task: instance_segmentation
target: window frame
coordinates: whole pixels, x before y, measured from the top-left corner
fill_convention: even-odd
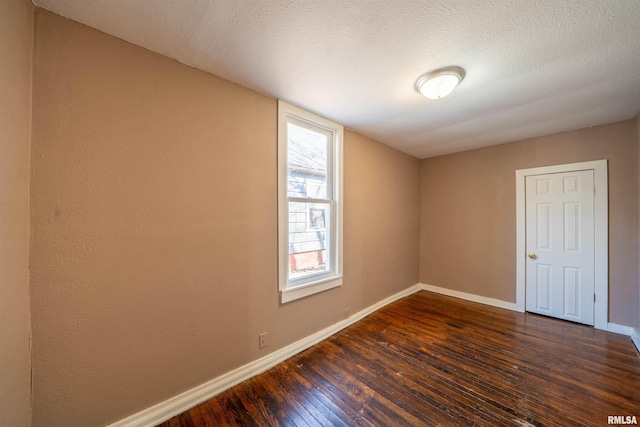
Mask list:
[[[280,299],[282,304],[337,287],[342,285],[343,256],[343,205],[342,201],[343,189],[343,148],[344,130],[343,126],[283,101],[278,100],[278,134],[277,141],[278,163],[278,276]],[[330,138],[327,156],[327,189],[326,193],[330,208],[329,218],[325,218],[325,229],[327,244],[326,255],[331,267],[328,272],[309,275],[299,279],[289,280],[289,201],[313,204],[320,199],[292,197],[288,197],[288,126],[290,122],[298,126],[302,125],[318,132],[328,134]]]

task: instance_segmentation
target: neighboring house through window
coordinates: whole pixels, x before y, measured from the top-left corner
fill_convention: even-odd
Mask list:
[[[343,127],[330,121],[279,100],[278,151],[278,163],[279,271],[279,286],[282,303],[287,302],[342,285],[342,151]]]

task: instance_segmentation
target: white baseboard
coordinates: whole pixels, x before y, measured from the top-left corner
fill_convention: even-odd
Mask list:
[[[617,324],[613,323],[608,323],[607,326],[607,331],[612,332],[618,334],[630,336],[632,335],[634,328],[627,326]]]
[[[500,308],[509,309],[509,310],[521,312],[516,303],[509,302],[492,298],[485,297],[477,295],[454,290],[449,289],[427,284],[420,284],[423,290],[432,292],[465,300],[479,303]]]
[[[632,334],[631,333],[631,338],[638,352],[640,352],[640,332],[637,330],[639,329],[634,328]]]
[[[640,353],[640,335],[638,332],[638,330],[632,327],[621,325],[613,323],[607,323],[607,331],[612,332],[618,334],[629,336],[637,349]]]
[[[387,305],[421,290],[423,285],[416,284],[369,307],[337,323],[276,351],[255,361],[245,365],[203,384],[110,425],[109,427],[151,427],[159,424],[199,404],[208,400],[226,390],[265,371],[314,345]]]

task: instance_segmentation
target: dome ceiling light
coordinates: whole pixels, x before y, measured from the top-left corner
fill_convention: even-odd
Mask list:
[[[453,66],[451,67],[442,68],[422,75],[417,81],[415,85],[416,90],[429,99],[439,99],[444,97],[451,93],[459,83],[463,80],[465,73],[463,68]]]

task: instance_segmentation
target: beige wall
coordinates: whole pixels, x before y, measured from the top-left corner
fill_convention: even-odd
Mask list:
[[[2,0],[0,4],[0,148],[0,426],[25,427],[31,425],[30,400],[30,377],[31,373],[29,297],[29,167],[31,112],[31,70],[33,23],[33,7],[28,0]]]
[[[348,131],[345,138],[344,287],[280,306],[277,292],[276,101],[40,9],[36,15],[32,164],[31,259],[34,387],[33,408],[34,426],[96,426],[111,423],[216,377],[343,319],[346,307],[353,313],[418,282],[419,214],[419,160]],[[269,348],[258,351],[258,333],[269,333]]]
[[[638,238],[637,242],[639,246],[638,249],[638,257],[636,265],[638,277],[637,278],[636,301],[636,321],[635,325],[637,333],[640,333],[640,114],[638,114],[635,119],[635,134],[637,163],[636,168],[637,209],[637,224]]]
[[[610,308],[610,321],[623,325],[633,325],[635,321],[636,245],[636,193],[635,189],[636,163],[632,120],[619,123],[591,128],[434,158],[421,160],[421,282],[515,303],[516,226],[515,221],[515,170],[534,167],[602,159],[608,159],[609,174]]]

